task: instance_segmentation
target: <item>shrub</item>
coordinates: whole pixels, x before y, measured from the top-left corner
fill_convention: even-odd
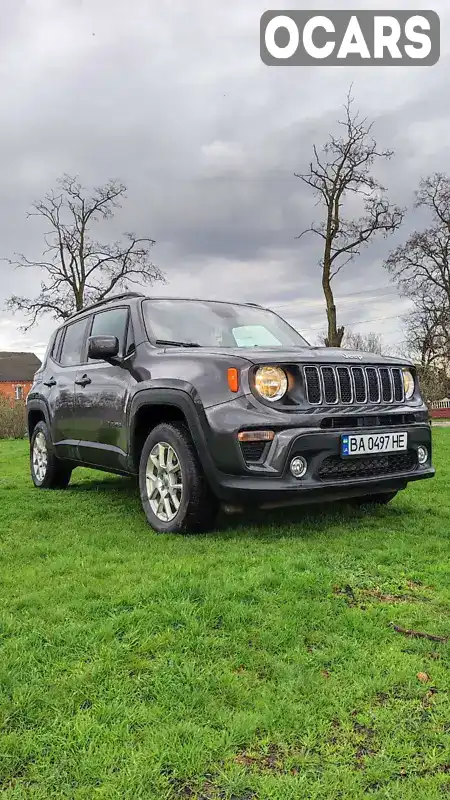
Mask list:
[[[0,439],[13,438],[17,439],[22,438],[26,435],[26,407],[25,402],[19,401],[12,402],[5,397],[0,395]]]

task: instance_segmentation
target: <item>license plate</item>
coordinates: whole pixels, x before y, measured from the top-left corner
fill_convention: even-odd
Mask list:
[[[341,440],[341,456],[345,457],[363,455],[377,453],[386,453],[407,450],[407,432],[388,432],[390,433],[368,434],[342,435]]]

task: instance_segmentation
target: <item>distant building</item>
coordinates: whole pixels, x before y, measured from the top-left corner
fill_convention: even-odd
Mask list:
[[[0,351],[0,395],[7,397],[10,401],[16,401],[25,400],[31,387],[34,375],[41,365],[40,361],[35,354],[26,352],[4,352]]]

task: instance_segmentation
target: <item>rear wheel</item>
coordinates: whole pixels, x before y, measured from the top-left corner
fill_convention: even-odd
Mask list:
[[[156,532],[168,532],[191,533],[204,531],[212,528],[217,514],[218,504],[206,480],[192,439],[185,425],[178,423],[163,423],[154,428],[148,436],[143,448],[140,461],[139,478],[141,501],[149,524]]]
[[[30,462],[31,476],[34,484],[37,488],[54,489],[61,489],[66,488],[70,480],[72,469],[56,457],[48,428],[45,422],[39,422],[35,427],[32,434],[30,444]]]

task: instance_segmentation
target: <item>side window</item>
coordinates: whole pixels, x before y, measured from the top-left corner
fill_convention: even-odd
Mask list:
[[[54,361],[58,361],[58,357],[60,348],[60,346],[64,331],[64,328],[61,328],[57,333],[54,341],[51,353],[51,357]]]
[[[135,343],[134,332],[132,323],[131,314],[130,315],[128,324],[127,335],[127,340],[126,345],[125,356],[130,355],[135,349]]]
[[[119,355],[124,355],[126,342],[128,315],[128,308],[117,308],[95,314],[90,335],[90,336],[105,335],[116,336],[119,341]]]
[[[89,317],[86,317],[65,327],[65,334],[60,359],[60,363],[65,366],[80,364],[82,361],[84,343]]]

